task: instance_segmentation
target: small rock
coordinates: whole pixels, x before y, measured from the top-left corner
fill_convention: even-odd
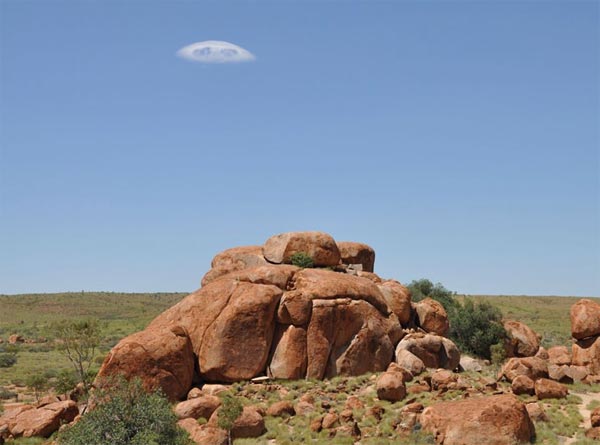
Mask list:
[[[535,383],[535,393],[539,400],[554,398],[565,398],[568,394],[568,388],[560,383],[548,379],[540,378]]]

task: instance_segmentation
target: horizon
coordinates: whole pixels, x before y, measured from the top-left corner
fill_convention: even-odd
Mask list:
[[[30,293],[60,293],[62,289],[116,289],[106,292],[159,293],[172,288],[196,288],[215,254],[235,246],[260,245],[273,234],[291,231],[321,230],[338,240],[364,242],[376,251],[375,272],[405,283],[427,277],[460,295],[600,296],[600,4],[596,2],[319,2],[175,2],[148,0],[141,9],[136,2],[65,2],[0,1],[0,293],[7,295]]]

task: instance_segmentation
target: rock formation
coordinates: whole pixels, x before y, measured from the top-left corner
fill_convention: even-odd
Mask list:
[[[320,232],[290,232],[271,237],[262,245],[229,249],[215,256],[211,268],[202,279],[202,287],[154,319],[145,330],[125,338],[106,357],[99,373],[99,379],[118,372],[129,378],[139,375],[147,387],[160,387],[171,400],[183,400],[194,381],[225,383],[251,379],[263,375],[281,379],[328,378],[337,375],[355,375],[384,370],[399,355],[414,362],[408,369],[415,374],[423,367],[457,368],[460,357],[457,347],[443,336],[448,332],[448,320],[444,307],[431,299],[412,305],[409,291],[399,281],[382,279],[374,273],[375,250],[364,244],[349,242],[336,243],[330,235]],[[309,254],[315,267],[303,269],[290,264],[296,253]],[[400,343],[408,328],[419,329],[422,334],[412,334]],[[427,332],[433,333],[430,337],[415,338]]]

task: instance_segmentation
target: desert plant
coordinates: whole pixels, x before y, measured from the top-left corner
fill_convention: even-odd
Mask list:
[[[25,380],[26,386],[33,390],[35,398],[39,402],[41,396],[49,387],[48,375],[45,375],[36,373],[28,376]]]
[[[303,268],[310,268],[314,267],[314,262],[311,256],[304,252],[296,252],[290,257],[291,264]]]
[[[218,427],[227,431],[229,445],[232,445],[232,438],[231,431],[233,428],[235,420],[241,415],[243,409],[241,401],[236,397],[231,394],[225,393],[221,396],[222,403],[218,413],[218,422],[217,420]]]
[[[16,353],[0,353],[0,368],[8,368],[14,365],[17,361],[17,357]]]
[[[121,379],[97,390],[94,394],[95,406],[90,412],[83,416],[81,420],[60,434],[57,440],[60,445],[103,445],[109,443],[113,445],[187,445],[191,443],[186,433],[176,425],[177,418],[171,410],[170,404],[160,391],[148,392],[144,389],[141,380],[135,379],[129,382]]]
[[[463,303],[456,302],[448,311],[450,322],[450,331],[449,336],[457,345],[462,350],[483,358],[490,359],[492,352],[491,347],[503,342],[506,336],[506,332],[501,323],[502,315],[499,309],[486,302],[475,302],[470,299],[465,299]]]
[[[51,330],[58,344],[58,349],[71,363],[80,382],[82,382],[86,391],[89,389],[90,379],[89,371],[95,357],[96,351],[101,339],[101,330],[99,321],[94,319],[80,321],[65,321],[53,324]]]
[[[76,386],[78,382],[77,376],[73,370],[63,369],[57,375],[54,382],[54,387],[55,391],[59,394],[64,394],[68,393],[73,390]]]
[[[414,301],[419,301],[425,298],[431,298],[441,303],[447,311],[452,307],[458,304],[454,297],[455,297],[455,293],[447,289],[440,283],[435,284],[428,279],[422,279],[418,280],[413,280],[407,287],[411,293],[411,299]]]

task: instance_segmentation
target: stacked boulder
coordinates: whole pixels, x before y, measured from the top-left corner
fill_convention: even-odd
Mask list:
[[[587,373],[584,379],[590,382],[600,382],[600,304],[588,299],[582,299],[572,306],[570,314],[571,324],[571,332],[575,342],[572,347],[572,366],[577,368],[581,374]]]
[[[425,367],[457,368],[460,357],[458,350],[451,341],[443,337],[448,331],[448,320],[444,307],[431,299],[412,304],[410,292],[399,281],[382,279],[374,273],[375,251],[363,243],[335,241],[330,235],[320,232],[290,232],[271,237],[261,246],[240,247],[227,250],[215,256],[211,268],[202,279],[202,287],[154,319],[144,331],[126,337],[108,353],[99,373],[99,378],[117,373],[123,374],[128,378],[139,376],[147,387],[160,387],[171,400],[182,400],[195,382],[229,383],[264,376],[283,379],[327,378],[339,375],[357,375],[385,370],[395,358],[407,364],[411,372],[419,372]],[[294,254],[307,254],[313,262],[314,268],[301,268],[291,264]]]

